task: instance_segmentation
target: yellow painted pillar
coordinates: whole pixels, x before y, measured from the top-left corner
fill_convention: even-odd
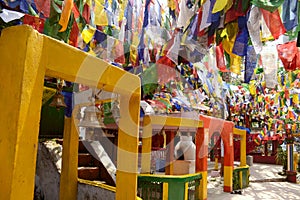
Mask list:
[[[117,161],[116,198],[117,200],[132,199],[136,199],[137,185],[137,178],[138,156],[138,150],[139,128],[139,122],[140,118],[139,114],[140,110],[140,95],[130,96],[132,97],[121,95],[120,104],[120,115],[118,137],[118,150]],[[136,89],[140,92],[140,87]]]
[[[36,32],[26,26],[20,27],[16,26],[2,30],[0,38],[0,94],[0,104],[2,108],[0,114],[0,120],[1,124],[0,129],[0,156],[1,160],[0,171],[0,199],[11,200],[19,199],[26,200],[33,200],[37,148],[38,150],[38,140],[40,113],[42,100],[44,73],[45,75],[45,65],[41,62],[43,43],[43,38]]]
[[[168,192],[169,187],[168,189],[168,183],[165,183],[164,181],[163,186],[163,200],[168,200],[168,196],[169,190]]]
[[[233,166],[224,166],[224,192],[232,192],[233,178]]]
[[[240,147],[240,166],[246,166],[246,130],[243,130],[243,134],[241,134]]]
[[[200,182],[200,186],[199,197],[200,200],[206,200],[207,198],[207,171],[203,171],[201,172],[200,172],[202,176],[202,178]]]
[[[151,154],[152,136],[152,127],[151,120],[149,116],[145,116],[143,120],[143,128],[142,141],[142,145],[141,168],[141,173],[150,173],[151,167]]]
[[[73,118],[69,118],[65,117],[64,124],[63,146],[62,157],[62,165],[60,181],[60,200],[78,199],[77,198],[77,193],[78,171],[78,139],[79,137]]]
[[[218,170],[218,159],[219,158],[215,157],[215,161],[214,170]]]

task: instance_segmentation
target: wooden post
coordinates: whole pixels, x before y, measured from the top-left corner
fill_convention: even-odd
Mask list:
[[[166,161],[165,174],[168,175],[172,175],[173,173],[173,169],[174,153],[174,145],[175,131],[171,130],[165,130],[166,137],[167,149]]]

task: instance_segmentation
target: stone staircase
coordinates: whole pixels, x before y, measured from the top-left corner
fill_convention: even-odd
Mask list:
[[[80,140],[78,145],[78,178],[86,180],[94,181],[104,183],[111,186],[115,186],[115,173],[116,169],[114,165],[105,151],[100,142],[96,141],[90,141]],[[63,140],[59,139],[56,142],[62,145]]]

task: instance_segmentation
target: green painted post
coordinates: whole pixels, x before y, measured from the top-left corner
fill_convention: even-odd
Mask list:
[[[168,199],[171,200],[183,200],[185,197],[185,182],[169,182],[168,185],[169,185],[168,192]]]

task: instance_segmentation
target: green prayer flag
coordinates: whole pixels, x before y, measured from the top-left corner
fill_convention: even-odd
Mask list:
[[[146,69],[141,75],[142,83],[142,87],[143,89],[144,95],[148,95],[154,93],[158,86],[158,81],[156,65],[152,65],[152,66]]]
[[[256,6],[263,9],[268,11],[273,12],[279,8],[277,7],[279,7],[283,4],[284,0],[251,0],[251,3]]]

